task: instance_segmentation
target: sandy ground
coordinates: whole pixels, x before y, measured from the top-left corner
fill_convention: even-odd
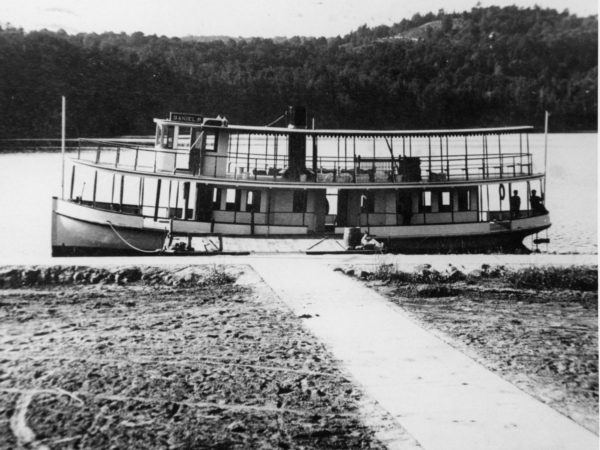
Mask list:
[[[526,392],[537,398],[591,431],[598,435],[598,293],[563,290],[549,290],[511,289],[498,280],[471,285],[459,282],[449,286],[455,291],[444,297],[433,297],[416,293],[414,285],[362,280],[369,286],[386,296],[427,329]]]
[[[300,321],[263,288],[259,289],[256,281],[242,276],[243,284],[202,285],[181,283],[177,286],[144,283],[22,287],[0,291],[0,449],[25,448],[335,448],[385,448],[364,423],[365,404],[372,419],[379,417],[379,426],[390,418],[362,396],[322,345],[300,325]],[[234,269],[238,275],[248,269]]]

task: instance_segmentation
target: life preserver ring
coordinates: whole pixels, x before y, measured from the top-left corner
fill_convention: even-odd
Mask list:
[[[499,192],[500,200],[504,200],[505,198],[505,188],[503,184],[500,184],[499,187]]]

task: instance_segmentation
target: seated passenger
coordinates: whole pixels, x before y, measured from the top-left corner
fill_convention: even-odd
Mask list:
[[[364,250],[383,250],[383,243],[378,242],[377,240],[372,237],[369,233],[365,233],[362,237],[361,240],[361,244]]]
[[[531,207],[534,214],[545,214],[548,212],[543,204],[543,197],[540,197],[536,195],[537,190],[532,190],[531,192],[530,201]]]

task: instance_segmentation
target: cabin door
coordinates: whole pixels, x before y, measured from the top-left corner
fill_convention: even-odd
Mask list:
[[[335,227],[338,222],[338,196],[339,190],[335,189],[326,189],[325,212],[325,216],[324,231],[327,233],[335,233]]]
[[[195,220],[205,222],[211,221],[212,217],[213,192],[213,188],[196,182],[196,209]]]
[[[348,226],[348,190],[339,190],[337,196],[337,216],[336,221],[338,227],[344,227]]]
[[[397,192],[397,203],[396,207],[397,211],[397,224],[407,225],[411,225],[412,211],[412,193],[406,190],[402,190]]]

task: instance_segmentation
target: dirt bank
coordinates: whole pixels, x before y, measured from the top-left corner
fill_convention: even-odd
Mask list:
[[[360,393],[336,366],[336,362],[314,337],[301,328],[300,321],[278,303],[248,286],[234,283],[244,268],[142,268],[92,269],[81,267],[20,267],[1,270],[0,313],[0,449],[12,449],[19,445],[40,448],[383,448],[363,422],[359,411]]]

